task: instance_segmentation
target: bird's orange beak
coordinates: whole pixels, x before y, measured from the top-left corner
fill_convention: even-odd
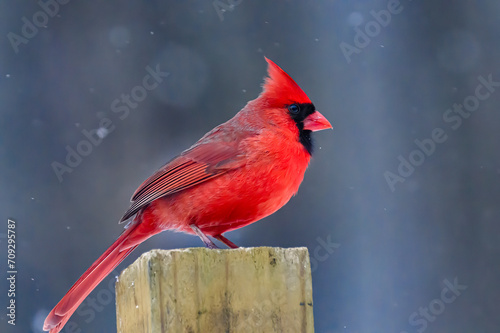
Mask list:
[[[315,112],[306,117],[303,122],[305,131],[306,130],[314,131],[318,131],[326,129],[330,129],[333,127],[330,123],[319,111],[315,111]]]

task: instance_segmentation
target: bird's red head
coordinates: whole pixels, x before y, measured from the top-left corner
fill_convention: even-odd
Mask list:
[[[312,104],[309,98],[305,93],[291,77],[277,65],[272,61],[266,57],[265,58],[268,64],[268,76],[265,80],[261,96],[264,97],[276,106],[295,103],[306,104]]]
[[[265,58],[268,64],[268,77],[265,79],[262,92],[257,100],[262,107],[261,110],[264,111],[264,116],[269,122],[282,128],[288,128],[290,132],[298,134],[300,141],[310,153],[312,150],[312,142],[310,136],[311,132],[332,128],[331,124],[321,113],[317,111],[314,105],[306,94],[292,78],[270,59]]]

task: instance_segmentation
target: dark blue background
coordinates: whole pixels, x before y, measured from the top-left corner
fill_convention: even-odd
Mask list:
[[[46,314],[90,264],[116,239],[123,227],[116,223],[128,206],[131,194],[146,177],[213,127],[233,116],[247,101],[258,96],[266,68],[264,55],[275,61],[294,78],[333,125],[334,130],[316,133],[317,150],[299,193],[282,210],[260,222],[227,235],[240,246],[308,246],[314,263],[313,279],[316,332],[499,332],[500,180],[500,91],[493,91],[468,118],[447,123],[443,117],[453,105],[472,101],[481,76],[500,82],[499,59],[500,1],[402,0],[389,19],[382,16],[377,24],[371,11],[387,10],[393,1],[234,1],[235,6],[217,14],[221,2],[199,1],[72,1],[58,7],[57,14],[43,22],[42,7],[35,1],[0,1],[0,268],[0,309],[0,332],[39,332]],[[114,301],[109,298],[110,276],[90,297],[101,299],[95,311],[88,302],[71,320],[83,332],[116,332]],[[97,129],[103,118],[111,119],[114,131],[99,130],[103,139],[60,183],[51,165],[55,161],[65,164],[66,146],[74,148],[85,138],[81,131]],[[170,75],[122,120],[110,107],[113,101],[142,83],[147,67],[158,65]],[[17,326],[7,325],[6,236],[8,217],[17,222]],[[149,249],[203,246],[198,238],[166,232],[145,242],[119,267],[120,271]],[[44,25],[16,49],[9,40],[13,33],[22,37],[23,17],[32,23],[34,14]],[[437,127],[447,136],[428,156],[418,153],[414,140],[429,139]],[[420,165],[403,171],[405,181],[395,183],[393,192],[383,175],[388,171],[398,175],[399,156],[407,161],[412,156]],[[456,279],[468,288],[449,304],[441,303],[441,292]],[[420,307],[434,306],[432,321],[417,313]],[[340,45],[357,47],[357,51],[345,57]],[[338,245],[328,253],[320,247],[328,240]],[[413,324],[408,320],[416,310]]]

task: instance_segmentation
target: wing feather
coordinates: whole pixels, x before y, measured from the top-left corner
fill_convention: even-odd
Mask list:
[[[241,140],[226,141],[214,140],[209,136],[199,141],[198,143],[165,165],[140,185],[133,195],[131,201],[131,205],[120,221],[121,223],[134,215],[141,209],[158,198],[175,193],[204,182],[208,180],[221,175],[244,164],[244,154],[238,151],[238,145]],[[216,130],[214,134],[218,134]]]

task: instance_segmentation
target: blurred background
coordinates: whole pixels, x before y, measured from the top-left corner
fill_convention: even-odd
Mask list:
[[[40,332],[45,316],[83,272],[119,236],[123,226],[116,223],[128,207],[131,194],[145,178],[216,125],[232,117],[247,101],[257,97],[266,69],[264,55],[276,62],[295,79],[332,124],[335,130],[316,133],[316,153],[299,192],[283,209],[262,221],[227,234],[239,246],[309,247],[313,272],[315,327],[319,333],[406,332],[500,332],[498,301],[500,297],[500,148],[500,57],[500,1],[389,0],[281,1],[222,0],[194,1],[0,1],[0,213],[0,277],[0,332]],[[203,246],[194,236],[165,232],[145,242],[110,275],[71,318],[72,328],[62,332],[116,332],[113,278],[142,253],[155,248],[169,249]],[[16,326],[8,325],[7,236],[8,218],[16,222]],[[151,90],[144,89],[143,78],[156,70],[156,84]],[[91,143],[85,133],[94,133]]]

